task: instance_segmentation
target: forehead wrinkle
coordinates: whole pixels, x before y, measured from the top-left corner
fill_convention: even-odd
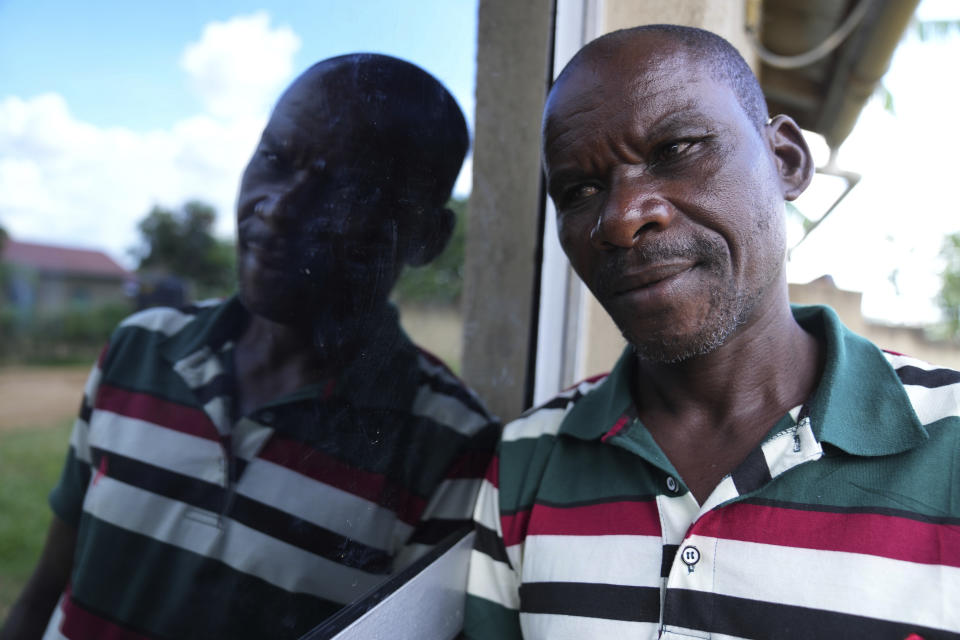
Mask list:
[[[595,101],[570,109],[569,106],[572,99],[576,105],[578,98],[582,96],[582,91],[569,95],[562,93],[555,95],[547,103],[543,128],[544,150],[560,139],[574,131],[579,125],[580,120],[589,119],[590,115],[603,106],[603,101]]]
[[[601,168],[604,154],[630,164],[642,163],[648,146],[656,142],[657,138],[694,120],[698,127],[708,129],[707,116],[698,100],[692,97],[690,87],[714,80],[707,66],[691,52],[671,46],[668,51],[649,51],[626,47],[588,54],[552,91],[548,98],[544,128],[544,168],[549,168],[547,153],[569,155],[566,160],[581,168],[594,172]],[[601,126],[603,140],[590,131],[596,128],[597,118],[615,126]]]

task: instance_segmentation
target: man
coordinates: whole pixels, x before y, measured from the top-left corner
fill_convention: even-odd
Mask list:
[[[442,364],[410,344],[387,297],[403,265],[426,264],[442,250],[453,228],[453,215],[445,206],[469,143],[464,119],[453,98],[433,77],[409,63],[381,55],[357,54],[322,61],[297,78],[279,100],[243,176],[238,199],[238,295],[225,302],[191,308],[150,310],[131,317],[117,329],[88,383],[62,479],[50,497],[55,514],[40,564],[0,637],[45,638],[295,638],[370,589],[469,520],[476,490],[499,431],[477,400]]]
[[[702,30],[656,24],[610,34],[585,46],[562,72],[546,101],[543,130],[544,165],[550,194],[556,204],[560,241],[574,268],[631,343],[608,376],[582,383],[508,425],[478,498],[476,550],[472,553],[465,631],[470,638],[960,638],[960,374],[882,351],[844,328],[829,308],[790,308],[784,272],[784,201],[798,197],[811,180],[813,162],[797,125],[784,115],[768,119],[761,90],[746,64],[726,41]]]

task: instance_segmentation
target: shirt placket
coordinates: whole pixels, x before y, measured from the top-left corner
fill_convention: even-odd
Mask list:
[[[747,457],[743,465],[722,480],[701,507],[688,490],[676,497],[665,494],[658,497],[665,552],[673,548],[674,554],[668,570],[665,565],[661,602],[661,639],[709,638],[710,630],[702,631],[671,623],[687,621],[696,608],[694,619],[708,622],[705,626],[709,629],[711,596],[717,595],[717,578],[723,571],[723,567],[737,564],[737,558],[722,557],[724,535],[700,535],[700,524],[717,515],[720,510],[760,491],[779,476],[803,464],[822,457],[822,448],[813,433],[809,417],[800,406],[790,412],[794,425],[771,436]],[[755,467],[761,459],[768,474],[758,474],[754,468],[749,474],[742,473],[747,463]],[[747,479],[738,481],[738,474],[748,475]],[[669,564],[665,555],[664,565]]]

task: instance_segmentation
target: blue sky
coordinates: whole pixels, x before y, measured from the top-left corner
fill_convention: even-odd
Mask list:
[[[223,236],[232,235],[235,196],[239,177],[277,96],[294,77],[316,61],[356,50],[385,53],[413,61],[439,78],[454,93],[471,124],[473,120],[477,0],[419,0],[411,3],[386,0],[272,2],[267,10],[257,0],[148,2],[37,0],[0,0],[0,221],[15,239],[103,249],[130,267],[129,249],[137,242],[136,224],[154,205],[177,206],[192,198],[212,203],[219,212],[218,231]],[[471,162],[466,163],[456,190],[462,195],[469,191]]]
[[[178,63],[186,43],[198,40],[207,24],[266,10],[274,27],[289,27],[299,36],[300,46],[292,57],[294,77],[312,63],[334,55],[361,50],[387,53],[413,61],[441,79],[454,92],[471,121],[473,114],[473,82],[476,41],[476,0],[419,0],[410,3],[393,0],[361,0],[271,1],[267,9],[260,0],[143,2],[44,0],[0,0],[0,93],[28,97],[54,91],[64,96],[76,118],[98,126],[122,126],[138,131],[165,127],[204,108]]]
[[[472,124],[476,39],[476,0],[327,0],[271,2],[267,8],[256,0],[147,2],[39,0],[0,0],[0,222],[16,239],[101,249],[131,267],[128,250],[137,243],[136,224],[154,205],[177,206],[192,198],[212,203],[219,212],[218,233],[233,235],[234,200],[240,175],[277,96],[296,75],[317,60],[351,51],[376,51],[412,60],[441,79],[457,98]],[[793,255],[786,268],[790,281],[804,282],[829,273],[841,288],[864,292],[864,313],[893,322],[915,323],[935,320],[940,248],[945,233],[960,231],[960,206],[951,187],[955,184],[960,128],[952,126],[960,99],[960,86],[949,73],[960,60],[960,34],[922,43],[910,35],[900,44],[885,82],[895,97],[896,115],[871,100],[838,157],[841,168],[862,173],[862,183]],[[918,12],[924,19],[960,19],[960,1],[922,0]],[[457,194],[467,194],[472,174],[469,159],[458,182]],[[816,201],[816,188],[801,205],[815,211],[826,204]],[[813,140],[821,164],[827,153]]]

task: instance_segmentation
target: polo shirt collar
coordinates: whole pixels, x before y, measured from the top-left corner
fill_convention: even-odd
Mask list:
[[[162,341],[161,350],[165,358],[171,362],[177,362],[207,346],[213,352],[219,351],[227,342],[235,340],[240,335],[249,319],[249,314],[240,302],[237,296],[233,295],[221,303],[211,307],[199,307],[198,316],[209,313],[213,318],[209,321],[203,321],[201,331],[177,331]]]
[[[850,454],[862,456],[877,456],[901,453],[924,443],[929,437],[912,406],[901,381],[883,353],[872,343],[846,328],[831,308],[822,306],[794,306],[793,313],[799,324],[826,342],[826,361],[821,379],[808,405],[813,432],[821,442],[829,443]]]
[[[826,342],[826,362],[821,379],[807,407],[814,433],[821,442],[829,443],[850,454],[862,456],[890,455],[906,451],[926,441],[929,435],[917,416],[897,375],[881,351],[875,345],[845,328],[831,308],[820,306],[794,306],[792,310],[799,324]],[[560,427],[560,433],[586,440],[607,439],[635,417],[630,388],[634,364],[633,351],[628,345],[605,381],[575,404]]]
[[[560,428],[560,433],[586,440],[599,439],[616,430],[635,415],[630,387],[633,377],[634,353],[629,344],[624,350],[608,376],[596,387],[575,404],[565,418]]]
[[[410,403],[419,381],[405,373],[416,370],[417,349],[400,327],[398,311],[389,303],[375,329],[368,332],[366,342],[358,350],[355,358],[326,384],[312,385],[266,404],[263,408],[298,400],[325,399],[332,395],[342,398],[352,405],[372,409],[393,409]],[[178,332],[165,339],[161,347],[164,357],[172,364],[191,356],[198,358],[191,368],[201,367],[229,342],[237,340],[251,316],[236,295],[206,312],[214,314],[203,330],[196,332]],[[201,350],[208,356],[199,358]]]

